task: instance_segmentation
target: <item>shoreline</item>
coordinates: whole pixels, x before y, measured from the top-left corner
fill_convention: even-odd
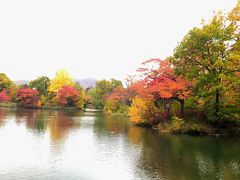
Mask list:
[[[16,104],[11,104],[13,105],[0,105],[0,108],[4,108],[15,109],[26,109],[41,110],[76,110],[81,111],[84,109],[79,109],[75,107],[68,107],[62,108],[58,106],[52,107],[45,106],[39,107],[30,107],[32,108],[26,107],[21,107]]]
[[[185,126],[184,127],[180,127],[176,130],[172,130],[170,122],[166,122],[164,123],[160,123],[156,125],[149,126],[145,125],[140,125],[132,124],[137,127],[150,128],[162,134],[171,135],[181,135],[200,136],[204,136],[225,137],[239,137],[240,135],[240,125],[236,123],[232,122],[224,122],[224,125],[215,124],[207,123],[209,122],[199,123],[193,123],[185,122]],[[45,110],[60,110],[58,111],[65,110],[71,110],[82,111],[85,109],[79,109],[75,107],[68,107],[62,108],[58,106],[48,107],[50,106],[35,107],[31,108],[18,106],[16,103],[8,103],[4,104],[0,104],[0,109],[18,109]],[[103,113],[104,115],[109,116],[113,116],[129,118],[130,117],[125,114]]]
[[[201,136],[206,136],[225,137],[240,137],[240,125],[233,122],[226,122],[222,123],[225,125],[206,123],[207,122],[200,124],[192,124],[188,122],[185,122],[185,126],[180,128],[179,129],[174,131],[175,130],[170,129],[171,125],[172,124],[166,123],[161,123],[157,125],[153,126],[151,126],[151,128],[158,131],[159,133],[164,134],[173,134],[182,135]]]
[[[137,127],[148,128],[150,128],[157,131],[162,134],[179,135],[201,136],[227,137],[232,137],[230,136],[236,137],[240,137],[240,124],[235,123],[237,122],[230,121],[220,122],[224,124],[220,124],[208,122],[200,122],[202,121],[191,122],[188,118],[188,121],[185,121],[185,123],[184,127],[179,127],[178,131],[174,131],[170,130],[171,123],[170,122],[161,123],[154,125],[134,124],[133,125]],[[104,111],[103,110],[104,115],[109,116],[122,117],[127,118],[131,118],[128,115],[119,113],[104,113]]]

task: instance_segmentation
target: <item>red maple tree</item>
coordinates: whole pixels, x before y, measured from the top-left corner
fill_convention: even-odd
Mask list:
[[[143,97],[147,96],[144,86],[145,86],[145,82],[143,81],[135,81],[137,82],[132,82],[127,85],[129,86],[125,88],[123,87],[118,87],[114,89],[113,90],[111,93],[106,95],[105,98],[106,101],[110,100],[116,103],[119,102],[121,102],[128,106],[130,106],[132,103],[132,99],[133,101],[134,97],[139,96]]]
[[[151,59],[142,63],[143,67],[139,68],[137,71],[141,73],[140,76],[145,84],[145,86],[142,86],[143,91],[145,95],[147,94],[152,95],[155,100],[157,100],[162,99],[164,103],[164,108],[169,111],[170,110],[170,106],[174,99],[181,103],[180,104],[181,108],[181,113],[183,116],[184,112],[184,99],[185,99],[189,96],[191,92],[192,82],[174,74],[174,69],[170,62],[167,60],[155,59]]]
[[[25,87],[23,88],[19,90],[18,89],[17,96],[17,101],[18,101],[20,106],[25,107],[29,107],[29,108],[33,107],[37,107],[39,102],[39,98],[38,96],[39,92],[37,90]]]
[[[68,106],[72,106],[76,105],[76,103],[79,99],[80,94],[79,91],[77,91],[74,87],[70,86],[64,86],[58,90],[56,97],[56,99],[59,105],[61,105],[63,107]]]
[[[11,98],[7,95],[7,91],[6,90],[2,90],[4,91],[0,92],[0,102],[7,102],[11,100]]]

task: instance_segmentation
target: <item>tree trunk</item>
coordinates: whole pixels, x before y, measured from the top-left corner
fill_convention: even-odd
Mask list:
[[[163,99],[163,105],[165,112],[167,109],[167,104],[165,99]]]
[[[171,104],[173,103],[173,99],[169,99],[169,101],[164,103],[166,103],[167,119],[169,119],[171,118]]]
[[[182,117],[184,117],[184,100],[180,100],[180,112]]]
[[[219,108],[220,104],[220,90],[216,90],[216,95],[215,99],[216,97],[215,102],[215,113],[218,118],[218,115],[220,107]]]
[[[169,120],[170,119],[170,115],[171,105],[170,102],[167,106],[166,104],[167,112],[167,119]]]

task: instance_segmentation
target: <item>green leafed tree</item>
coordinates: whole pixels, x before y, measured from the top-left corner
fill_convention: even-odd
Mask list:
[[[236,73],[240,72],[240,51],[238,50],[239,46],[239,27],[237,21],[233,21],[227,16],[222,13],[217,13],[209,23],[203,23],[201,27],[196,27],[189,31],[188,33],[180,43],[175,50],[173,59],[172,60],[176,68],[176,73],[195,80],[196,84],[195,92],[200,97],[213,100],[213,106],[214,114],[218,119],[221,105],[221,99],[234,82],[240,80]]]
[[[122,82],[118,80],[114,79],[109,80],[111,81],[107,80],[101,80],[96,82],[96,86],[93,90],[92,88],[88,94],[92,97],[93,103],[97,108],[102,108],[104,105],[105,104],[104,99],[106,96],[113,92],[114,89],[118,87],[122,87]]]
[[[122,87],[123,86],[121,81],[120,80],[112,79],[110,81],[112,85],[113,90],[114,89],[118,87]]]
[[[48,77],[44,76],[40,77],[38,77],[38,78],[34,80],[29,83],[29,87],[33,89],[34,88],[38,90],[40,94],[41,95],[42,95],[46,96],[48,92],[48,88],[50,84],[50,79]]]

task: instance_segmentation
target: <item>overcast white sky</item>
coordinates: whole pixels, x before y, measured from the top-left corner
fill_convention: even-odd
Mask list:
[[[25,79],[30,80],[42,75],[46,75],[52,78],[57,70],[63,68],[67,70],[75,78],[86,78],[90,77],[98,79],[107,78],[115,78],[123,80],[127,74],[133,74],[142,61],[152,58],[164,58],[172,54],[173,50],[177,44],[192,27],[197,26],[201,23],[201,19],[209,19],[212,15],[214,10],[224,9],[227,11],[231,10],[236,4],[238,0],[124,0],[60,0],[14,0],[2,0],[0,3],[0,72],[6,73],[11,79],[16,80]]]

